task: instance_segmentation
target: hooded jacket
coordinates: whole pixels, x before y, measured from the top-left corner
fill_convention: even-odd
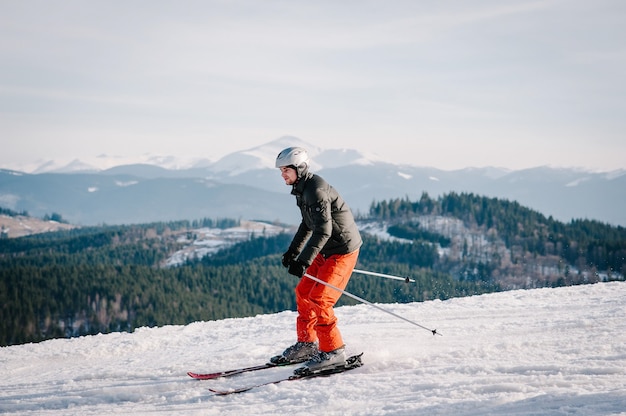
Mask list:
[[[311,265],[315,257],[321,253],[325,258],[335,254],[348,254],[358,249],[362,244],[362,240],[351,211],[348,205],[334,188],[321,177],[306,170],[298,172],[300,178],[293,186],[291,194],[295,195],[297,205],[301,210],[302,220],[289,248],[294,252],[299,253],[298,260],[307,265]]]

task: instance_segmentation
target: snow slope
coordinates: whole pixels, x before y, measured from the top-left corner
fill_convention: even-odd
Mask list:
[[[364,352],[364,366],[352,372],[321,379],[281,383],[237,395],[222,397],[212,396],[207,387],[230,388],[279,377],[292,371],[284,368],[210,381],[196,381],[185,376],[187,370],[210,371],[260,363],[294,341],[294,312],[158,328],[142,328],[132,333],[118,333],[0,348],[0,413],[32,415],[170,414],[233,415],[304,415],[319,414],[342,415],[626,415],[626,282],[617,282],[555,289],[524,290],[424,303],[380,305],[388,310],[439,331],[444,336],[437,336],[364,304],[336,309],[349,352]]]

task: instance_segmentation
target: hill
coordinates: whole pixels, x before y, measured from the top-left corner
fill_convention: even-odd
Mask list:
[[[215,397],[207,389],[211,387],[226,389],[283,376],[292,370],[284,368],[226,379],[201,382],[188,378],[185,371],[213,371],[261,363],[294,341],[295,311],[251,317],[155,328],[139,328],[133,333],[114,333],[0,348],[3,376],[0,380],[0,413],[29,416],[102,414],[167,415],[407,415],[508,416],[623,415],[626,407],[626,325],[623,315],[626,305],[626,282],[613,282],[582,286],[513,291],[439,301],[383,305],[394,313],[438,329],[443,336],[435,336],[366,305],[340,307],[336,310],[349,352],[363,352],[364,366],[350,373],[314,380],[283,383],[228,397]]]
[[[0,346],[61,337],[72,337],[103,332],[132,331],[138,327],[189,323],[195,321],[251,316],[294,308],[293,291],[294,281],[280,265],[280,255],[288,245],[294,229],[285,225],[246,221],[205,219],[201,220],[121,226],[90,227],[13,239],[0,239]],[[575,221],[565,224],[514,203],[470,194],[452,194],[434,199],[425,194],[419,201],[393,200],[373,204],[368,217],[358,219],[364,239],[358,265],[359,269],[412,277],[416,282],[411,284],[391,283],[383,279],[352,278],[348,291],[373,302],[402,303],[451,298],[519,288],[553,287],[625,279],[626,229],[591,221]],[[349,298],[340,304],[351,304]]]
[[[63,230],[67,230],[77,227],[73,225],[52,220],[47,220],[36,218],[26,215],[12,215],[0,214],[0,238],[13,238],[26,236],[36,234]]]

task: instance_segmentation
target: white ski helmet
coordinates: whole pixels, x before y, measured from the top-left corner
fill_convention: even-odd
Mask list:
[[[281,151],[278,155],[276,159],[276,168],[285,167],[291,167],[295,169],[300,178],[304,173],[308,167],[309,159],[307,151],[303,148],[299,147],[290,147]]]

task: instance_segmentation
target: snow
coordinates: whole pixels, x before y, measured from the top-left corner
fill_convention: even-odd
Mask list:
[[[0,348],[0,413],[27,415],[175,414],[186,415],[309,415],[314,414],[351,415],[626,415],[626,282],[613,282],[582,286],[514,291],[422,303],[380,305],[389,311],[438,330],[444,336],[435,336],[368,305],[361,305],[336,308],[349,353],[363,352],[364,366],[345,374],[312,380],[281,383],[230,396],[213,396],[207,388],[229,389],[286,375],[292,369],[280,368],[218,380],[198,381],[186,377],[186,371],[212,371],[261,363],[294,341],[294,312],[156,328],[141,328],[132,333],[115,333]]]
[[[581,177],[583,178],[579,178],[566,184],[565,187],[574,187],[578,186],[582,183],[591,179],[590,177]]]
[[[396,237],[389,234],[388,229],[388,224],[385,222],[363,222],[358,224],[359,230],[364,233],[375,237],[382,240],[389,241],[395,241],[410,244],[412,243],[412,240]]]
[[[135,185],[139,183],[139,182],[135,180],[130,180],[132,181],[115,181],[115,184],[120,187],[126,187]]]
[[[619,169],[614,171],[608,172],[606,174],[606,178],[609,180],[613,180],[618,178],[624,175],[626,175],[626,169]]]
[[[179,237],[178,242],[186,245],[169,257],[165,262],[166,267],[174,267],[179,266],[192,259],[199,259],[205,256],[216,253],[222,249],[240,242],[249,240],[255,235],[273,236],[290,230],[288,228],[271,224],[265,222],[242,220],[239,226],[223,229],[206,227],[194,229],[183,236]]]

